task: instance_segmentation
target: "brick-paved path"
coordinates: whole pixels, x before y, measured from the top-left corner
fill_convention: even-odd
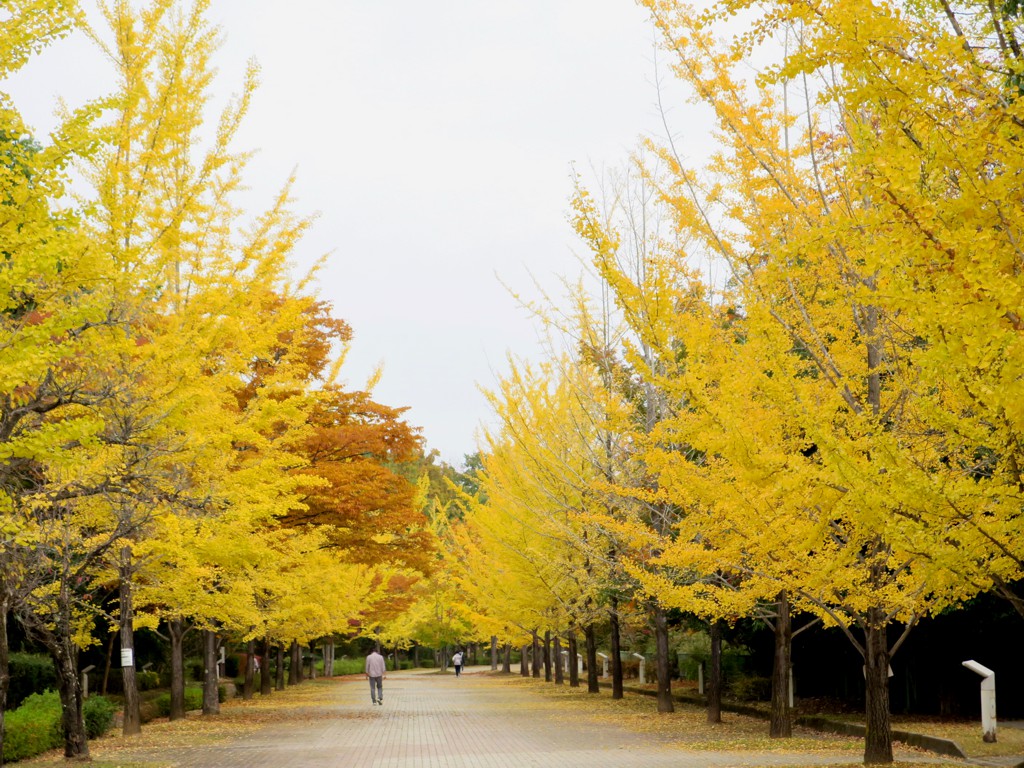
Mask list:
[[[370,705],[367,685],[361,680],[344,680],[333,685],[334,704],[304,720],[290,719],[220,745],[175,747],[173,753],[137,752],[129,757],[185,768],[506,768],[537,766],[560,768],[660,768],[716,768],[723,766],[817,765],[824,763],[859,763],[860,755],[685,751],[667,744],[662,737],[633,731],[574,714],[570,718],[553,709],[530,691],[489,683],[485,677],[469,674],[458,680],[452,675],[389,673],[385,683],[383,707]]]

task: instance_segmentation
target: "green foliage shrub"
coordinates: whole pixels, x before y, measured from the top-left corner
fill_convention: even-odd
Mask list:
[[[741,701],[766,701],[771,699],[771,679],[766,677],[743,675],[738,675],[730,679],[728,686],[728,690],[732,697]]]
[[[14,709],[23,701],[32,694],[55,689],[57,684],[55,672],[52,661],[49,656],[40,654],[12,653],[9,659],[9,670],[10,676],[7,705],[9,709]]]
[[[334,664],[334,671],[335,675],[363,674],[365,670],[365,660],[362,658],[347,658],[345,659],[335,659]]]
[[[115,714],[118,708],[117,704],[102,696],[91,696],[84,701],[83,712],[87,737],[92,740],[105,734],[113,724]]]
[[[5,718],[5,734],[3,746],[3,762],[13,762],[31,757],[60,746],[63,742],[60,719],[61,708],[58,694],[52,690],[44,693],[34,693],[25,698],[20,707],[6,713]]]
[[[202,707],[203,694],[201,688],[187,687],[184,693],[186,711],[201,709]],[[169,716],[171,708],[171,696],[169,692],[156,697],[155,702],[159,715],[165,717]]]
[[[5,731],[3,747],[3,759],[5,763],[26,759],[61,746],[63,742],[61,722],[61,705],[58,693],[52,690],[27,696],[19,707],[5,713]],[[83,712],[87,738],[93,739],[105,734],[112,725],[117,705],[102,696],[92,696],[84,701]]]
[[[160,676],[156,671],[148,670],[144,670],[137,673],[137,684],[140,691],[146,691],[155,689],[160,687]]]
[[[185,665],[189,672],[192,680],[200,682],[204,680],[204,665],[202,659],[189,658],[191,659],[186,660]]]

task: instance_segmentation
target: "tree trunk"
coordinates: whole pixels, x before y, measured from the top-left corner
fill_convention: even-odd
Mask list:
[[[10,599],[5,592],[0,599],[0,768],[3,766],[3,755],[5,716],[10,679],[9,664],[9,641],[7,631],[7,620],[9,612]]]
[[[612,679],[612,699],[623,699],[623,671],[621,658],[619,617],[617,611],[618,600],[613,597],[610,611],[611,635],[610,644]]]
[[[529,677],[529,672],[528,663],[529,645],[523,645],[521,652],[520,673],[522,677]]]
[[[540,642],[537,630],[535,628],[532,632],[532,677],[539,679],[542,661],[540,649]]]
[[[297,685],[300,679],[301,655],[301,649],[296,641],[293,640],[290,647],[290,654],[288,676],[288,685]]]
[[[285,656],[283,644],[279,643],[276,647],[275,674],[275,686],[276,690],[281,691],[285,690]]]
[[[219,692],[219,673],[218,664],[219,640],[215,632],[211,630],[203,630],[203,648],[204,670],[203,700],[202,711],[204,715],[215,715],[220,714]]]
[[[775,626],[775,651],[772,678],[770,728],[770,738],[788,738],[792,736],[792,716],[789,704],[789,680],[791,664],[792,630],[790,608],[787,592],[783,590],[778,593]]]
[[[498,644],[497,637],[492,635],[491,638],[491,671],[497,671],[498,667]]]
[[[413,649],[413,664],[415,668],[420,668],[420,647],[418,644],[414,644]]]
[[[722,669],[721,660],[722,638],[722,623],[716,620],[712,622],[710,627],[711,649],[710,669],[707,690],[707,723],[721,723]]]
[[[271,641],[269,636],[265,636],[262,643],[262,658],[260,670],[260,690],[261,696],[269,696],[272,692],[271,667]]]
[[[330,678],[334,677],[335,642],[333,638],[332,638],[324,644],[324,676]]]
[[[560,637],[556,634],[553,639],[554,676],[554,682],[560,686],[564,683],[562,652]]]
[[[119,576],[119,592],[120,614],[119,619],[122,677],[124,701],[122,734],[127,736],[141,733],[141,714],[134,653],[132,581],[131,547],[123,546],[120,551]]]
[[[544,637],[543,658],[545,682],[552,682],[552,664],[551,641],[551,631],[546,629]]]
[[[61,723],[64,739],[64,756],[69,759],[79,761],[89,761],[89,752],[83,716],[83,702],[78,671],[78,649],[71,638],[71,633],[67,632],[51,639],[47,644],[54,664],[61,703]]]
[[[173,721],[185,718],[185,681],[183,639],[187,630],[184,621],[178,618],[168,620],[168,634],[171,645],[170,653],[171,657],[170,706],[169,719]]]
[[[309,664],[309,670],[308,679],[315,680],[316,678],[316,670],[315,647],[312,643],[308,646],[310,659]]]
[[[579,688],[579,673],[578,654],[577,637],[575,627],[570,627],[567,633],[567,638],[569,661],[569,684],[571,688]]]
[[[505,643],[503,649],[502,673],[509,674],[511,673],[511,653],[512,647],[510,643]]]
[[[255,641],[250,639],[246,645],[246,660],[242,696],[243,700],[250,700],[253,698],[255,683]]]
[[[599,693],[600,688],[598,675],[597,664],[596,630],[592,622],[584,628],[587,663],[588,693]]]
[[[654,618],[656,642],[656,665],[658,713],[670,713],[674,711],[674,705],[672,700],[670,667],[669,662],[669,644],[667,619],[664,608],[659,603],[654,610]]]
[[[108,691],[109,675],[114,644],[118,636],[117,632],[111,631],[109,637],[107,644],[104,672],[101,689],[101,695],[106,696]]]
[[[886,626],[880,610],[870,608],[865,633],[866,664],[865,668],[866,682],[866,728],[864,764],[893,763],[888,683],[889,655]]]

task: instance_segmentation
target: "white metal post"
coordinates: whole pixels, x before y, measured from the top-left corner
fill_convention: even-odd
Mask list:
[[[980,686],[983,741],[987,743],[996,743],[997,727],[996,708],[995,675],[993,671],[973,660],[963,661],[962,665],[979,675],[983,678]]]
[[[640,660],[639,667],[639,681],[641,685],[645,684],[645,656],[635,653],[632,655]]]

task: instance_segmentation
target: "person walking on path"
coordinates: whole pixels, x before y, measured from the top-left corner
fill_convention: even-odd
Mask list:
[[[460,650],[453,655],[452,660],[455,671],[456,678],[461,675],[462,664],[463,662],[463,652]]]
[[[365,674],[369,680],[372,704],[383,705],[382,683],[386,670],[385,659],[376,648],[366,657],[365,668]]]

